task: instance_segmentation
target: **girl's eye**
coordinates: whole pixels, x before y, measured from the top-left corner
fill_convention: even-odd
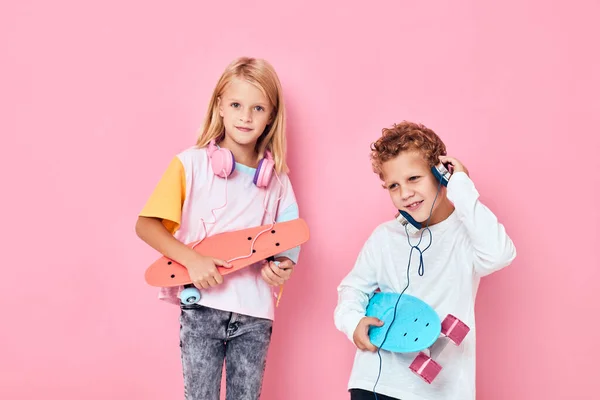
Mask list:
[[[409,181],[414,181],[418,179],[420,177],[418,176],[414,176],[410,178],[409,177]]]
[[[264,108],[261,106],[257,106],[254,108],[258,111],[264,111]]]
[[[240,104],[236,102],[235,102],[231,104],[232,107],[237,108],[241,105]]]

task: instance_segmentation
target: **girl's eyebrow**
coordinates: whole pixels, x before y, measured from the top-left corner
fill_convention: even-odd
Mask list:
[[[229,98],[228,101],[232,102],[236,102],[241,103],[241,100],[239,100],[236,98]],[[268,106],[266,103],[259,102],[253,105],[259,105],[265,108]]]

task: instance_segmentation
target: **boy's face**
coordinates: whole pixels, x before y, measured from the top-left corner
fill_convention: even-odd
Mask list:
[[[424,157],[416,150],[400,152],[398,156],[383,163],[382,168],[384,187],[388,190],[393,203],[398,210],[405,211],[420,223],[425,223],[432,212],[429,225],[433,225],[446,219],[453,212],[453,207],[446,196],[446,188],[439,185]]]

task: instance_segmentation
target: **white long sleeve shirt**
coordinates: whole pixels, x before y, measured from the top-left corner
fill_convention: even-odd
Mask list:
[[[431,246],[423,253],[424,275],[419,277],[419,253],[414,250],[410,266],[410,284],[405,293],[419,298],[431,306],[443,320],[448,314],[453,314],[472,329],[459,347],[450,343],[436,360],[443,368],[433,383],[428,384],[408,368],[418,353],[399,354],[381,350],[381,375],[374,391],[382,394],[404,400],[475,400],[475,347],[476,337],[474,305],[480,278],[509,265],[517,255],[514,244],[494,214],[479,201],[479,195],[472,181],[465,173],[455,172],[449,181],[447,195],[455,207],[454,212],[445,220],[429,228],[431,232]],[[405,229],[395,219],[378,226],[364,245],[351,272],[344,278],[338,288],[338,304],[334,313],[335,326],[353,342],[353,334],[359,322],[364,316],[369,299],[377,288],[384,292],[400,293],[407,286],[407,271],[410,247]],[[379,358],[377,353],[357,349],[348,387],[373,391],[379,369]],[[426,231],[419,248],[424,249],[429,245],[430,237]],[[415,245],[420,237],[420,233],[410,236],[411,245]]]

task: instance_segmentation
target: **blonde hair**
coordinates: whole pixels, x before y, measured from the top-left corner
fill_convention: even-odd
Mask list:
[[[219,113],[219,99],[233,77],[243,79],[259,88],[268,99],[273,107],[272,122],[268,125],[266,131],[257,139],[256,149],[258,157],[257,161],[264,157],[265,150],[271,150],[275,164],[275,170],[279,173],[288,171],[286,160],[286,140],[285,133],[286,117],[281,84],[274,69],[266,60],[246,57],[242,57],[234,60],[224,71],[216,85],[211,98],[201,132],[197,141],[197,147],[206,147],[213,139],[217,141],[224,133],[224,125]]]

